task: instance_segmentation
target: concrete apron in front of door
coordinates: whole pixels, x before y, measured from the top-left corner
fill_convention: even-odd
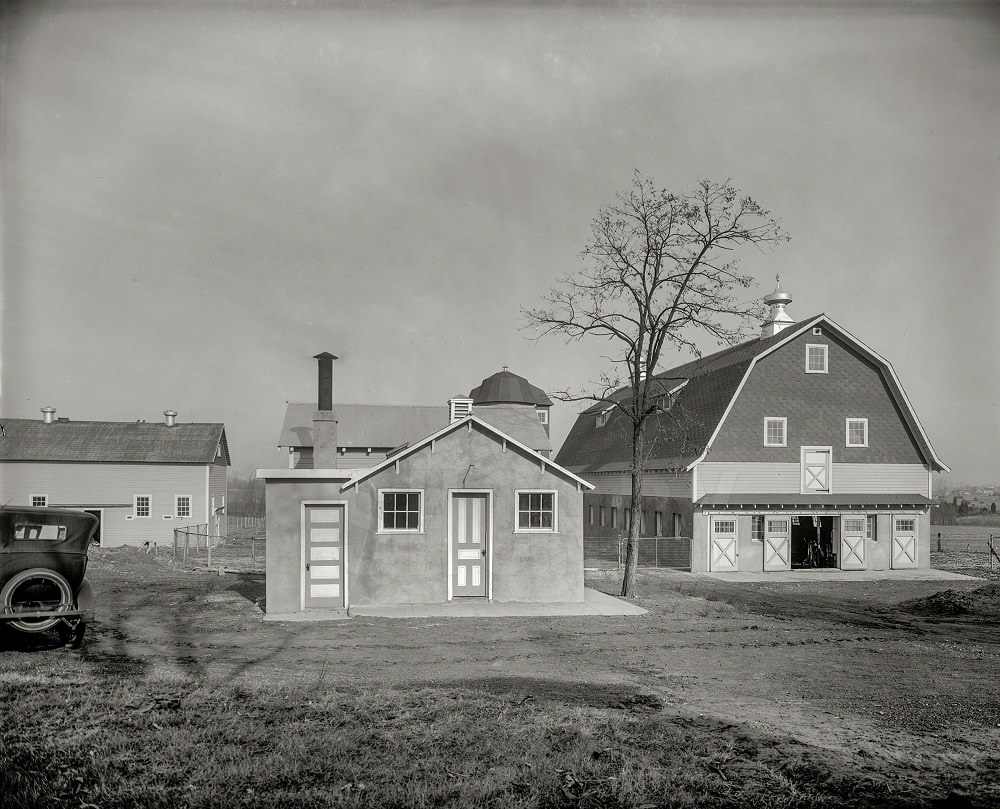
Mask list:
[[[973,580],[977,578],[962,574],[946,571],[931,569],[844,570],[836,568],[816,568],[778,571],[681,573],[683,575],[702,576],[721,581],[762,583],[760,582],[833,582],[887,580],[963,580]]]
[[[310,622],[338,620],[350,617],[409,618],[444,617],[451,618],[495,618],[508,617],[625,616],[646,614],[647,610],[634,604],[585,587],[583,602],[552,602],[536,603],[514,602],[494,602],[483,599],[455,599],[451,602],[418,604],[380,605],[363,605],[351,606],[347,611],[321,610],[282,614],[265,614],[264,621]]]

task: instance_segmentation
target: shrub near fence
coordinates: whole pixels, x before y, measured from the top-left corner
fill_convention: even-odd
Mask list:
[[[690,570],[691,539],[684,537],[640,537],[639,544],[638,565],[645,567],[667,568],[685,570]],[[592,569],[610,569],[623,567],[624,563],[628,538],[624,536],[620,537],[590,537],[584,536],[584,567]]]

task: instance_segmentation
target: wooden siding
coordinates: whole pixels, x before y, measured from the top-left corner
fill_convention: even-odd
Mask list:
[[[798,462],[800,446],[832,446],[834,462],[885,464],[911,464],[923,462],[917,442],[891,395],[881,371],[874,363],[847,343],[833,337],[826,328],[820,336],[807,331],[758,362],[738,396],[712,447],[712,461]],[[787,418],[787,447],[764,447],[763,442],[764,417]],[[805,373],[806,344],[828,345],[828,373]],[[868,447],[846,447],[846,418],[868,418]]]
[[[801,490],[801,468],[799,463],[723,462],[705,462],[697,466],[698,480],[698,497],[715,493],[737,493],[799,494]],[[851,493],[864,494],[887,493],[928,494],[928,470],[923,464],[863,464],[834,462],[831,475],[832,493]]]
[[[833,463],[832,484],[834,492],[855,493],[902,493],[923,494],[930,497],[928,469],[922,464],[873,464]]]
[[[714,493],[751,493],[796,494],[800,492],[800,463],[724,462],[705,462],[697,466],[698,497]]]
[[[691,473],[647,472],[642,479],[642,495],[647,496],[683,498],[691,499]],[[595,486],[595,493],[604,494],[631,495],[631,478],[629,472],[611,474],[581,475]]]
[[[347,449],[345,453],[338,450],[336,469],[359,469],[372,467],[386,459],[386,449],[381,448],[368,453],[364,450]],[[314,469],[313,448],[309,447],[300,447],[293,450],[290,468],[295,469]]]
[[[226,489],[225,467],[204,464],[120,464],[9,462],[0,465],[0,499],[12,505],[28,505],[30,494],[47,494],[50,506],[65,505],[84,508],[103,508],[102,541],[103,546],[140,545],[147,541],[163,545],[173,544],[173,528],[204,522],[209,506],[207,497],[209,477],[214,479],[213,488],[224,497]],[[133,513],[134,495],[149,495],[151,499],[151,517],[142,519],[125,519]],[[175,495],[188,495],[192,498],[191,519],[174,517]]]

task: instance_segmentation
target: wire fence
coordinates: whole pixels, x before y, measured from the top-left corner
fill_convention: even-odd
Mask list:
[[[173,559],[178,563],[232,571],[263,571],[265,566],[266,542],[263,518],[228,517],[225,533],[219,533],[214,525],[205,523],[175,529],[173,536]]]
[[[640,537],[639,542],[638,565],[643,567],[666,568],[682,570],[690,570],[691,549],[691,539],[687,537]],[[628,536],[592,537],[584,536],[584,567],[590,569],[616,569],[624,566]]]

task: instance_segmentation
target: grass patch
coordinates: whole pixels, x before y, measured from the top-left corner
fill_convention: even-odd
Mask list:
[[[475,806],[480,807],[803,807],[893,805],[893,798],[879,784],[832,767],[830,755],[773,739],[750,737],[734,726],[666,712],[655,698],[627,697],[615,706],[594,707],[581,700],[562,700],[554,687],[534,697],[457,684],[407,689],[332,687],[251,691],[229,686],[194,686],[126,679],[59,685],[9,677],[0,681],[0,701],[5,719],[0,730],[0,793],[9,807],[351,807]]]

